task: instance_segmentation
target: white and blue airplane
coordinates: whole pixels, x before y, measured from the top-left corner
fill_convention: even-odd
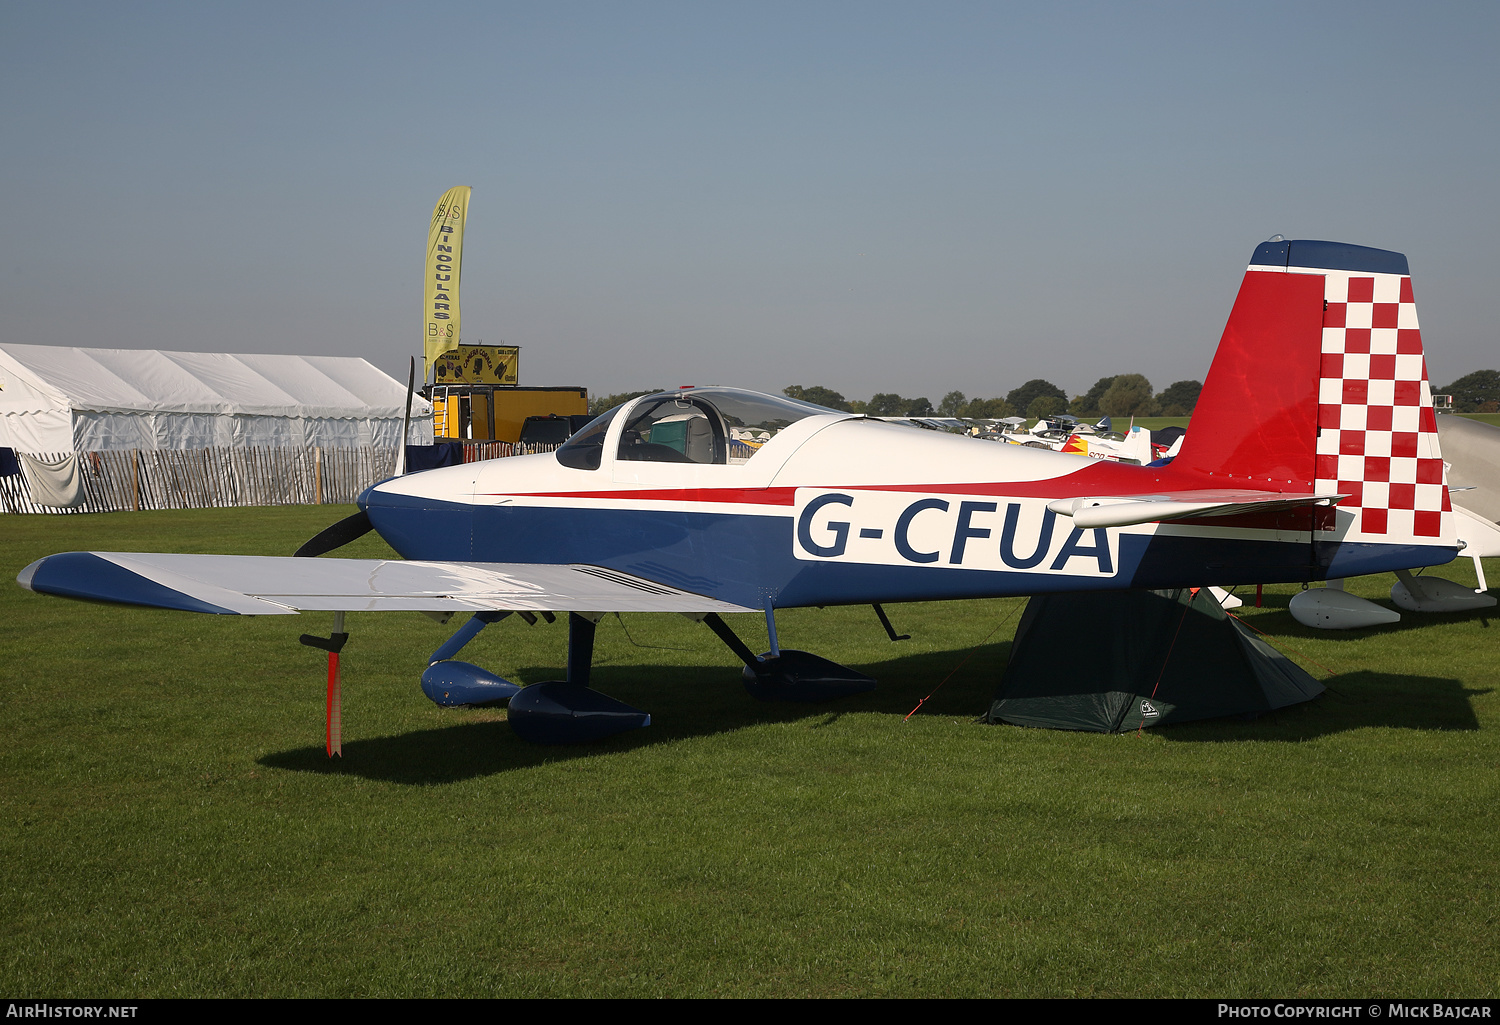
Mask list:
[[[744,660],[746,684],[758,697],[808,700],[868,689],[875,681],[823,658],[779,647],[774,613],[784,608],[1026,595],[1044,592],[1316,581],[1448,563],[1458,551],[1407,261],[1402,254],[1346,244],[1276,239],[1255,249],[1206,380],[1192,429],[1169,466],[1138,466],[927,431],[734,388],[700,388],[641,396],[599,416],[557,451],[401,475],[374,485],[359,498],[359,512],[310,541],[298,555],[321,555],[373,528],[403,561],[86,552],[51,555],[26,567],[18,581],[36,593],[217,614],[336,613],[333,638],[303,638],[337,653],[346,612],[400,610],[474,615],[433,657],[423,687],[440,704],[470,704],[511,696],[511,723],[530,740],[575,740],[644,724],[650,718],[587,688],[595,622],[608,612],[671,611],[704,620]],[[569,612],[569,681],[519,688],[453,657],[484,625],[512,612]],[[771,651],[757,656],[732,632],[723,615],[764,615]],[[730,442],[748,432],[772,434],[757,448]]]

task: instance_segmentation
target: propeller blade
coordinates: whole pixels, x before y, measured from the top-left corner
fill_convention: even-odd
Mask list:
[[[337,549],[359,538],[373,529],[373,525],[366,511],[361,511],[331,525],[306,542],[294,553],[294,557],[315,557]]]
[[[409,433],[415,376],[415,356],[410,359],[408,386],[405,405],[405,410],[395,472],[396,477],[406,474],[406,450],[409,439]]]

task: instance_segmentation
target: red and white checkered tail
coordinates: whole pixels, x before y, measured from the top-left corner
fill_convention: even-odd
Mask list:
[[[1226,485],[1345,494],[1332,520],[1320,521],[1318,535],[1325,540],[1447,547],[1456,544],[1408,265],[1403,254],[1337,243],[1275,240],[1258,247],[1244,278],[1177,463],[1225,478]]]
[[[1350,540],[1397,541],[1416,539],[1420,544],[1453,537],[1454,524],[1445,481],[1434,410],[1411,283],[1403,257],[1400,268],[1381,272],[1333,269],[1323,272],[1325,309],[1322,334],[1316,484],[1351,496],[1339,503],[1340,512],[1349,514],[1343,536]]]

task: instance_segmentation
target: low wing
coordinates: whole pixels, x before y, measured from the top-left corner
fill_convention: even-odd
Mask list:
[[[1295,494],[1255,491],[1211,491],[1206,490],[1147,495],[1088,497],[1056,500],[1048,504],[1050,511],[1071,518],[1079,528],[1117,527],[1165,520],[1241,515],[1264,511],[1332,504],[1347,496],[1338,494]]]
[[[305,611],[415,611],[744,612],[752,610],[618,571],[590,565],[553,565],[330,559],[141,553],[73,552],[45,557],[24,568],[17,582],[35,592],[89,600],[219,614],[282,615]]]

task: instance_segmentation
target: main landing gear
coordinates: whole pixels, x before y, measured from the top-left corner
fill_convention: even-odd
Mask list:
[[[477,612],[433,654],[420,682],[425,695],[443,707],[496,705],[508,702],[508,721],[521,740],[545,744],[585,743],[650,725],[650,714],[589,688],[596,627],[603,613],[569,613],[567,679],[522,687],[455,656],[485,627],[509,616],[509,612]],[[872,690],[877,682],[872,678],[809,652],[778,648],[773,609],[766,607],[771,650],[755,656],[717,613],[689,616],[706,624],[744,663],[743,680],[748,693],[762,701],[819,702]]]
[[[601,613],[569,613],[567,680],[538,683],[524,688],[470,663],[453,659],[483,628],[512,614],[502,611],[475,613],[447,642],[434,652],[420,683],[425,694],[439,706],[485,706],[509,702],[508,721],[517,735],[528,742],[547,744],[585,743],[649,725],[649,714],[588,688],[596,627]]]
[[[806,651],[779,648],[773,610],[767,605],[766,617],[771,650],[759,656],[754,655],[716,613],[708,613],[702,620],[745,663],[742,677],[746,690],[754,697],[763,701],[819,702],[870,691],[876,687],[875,679]]]

